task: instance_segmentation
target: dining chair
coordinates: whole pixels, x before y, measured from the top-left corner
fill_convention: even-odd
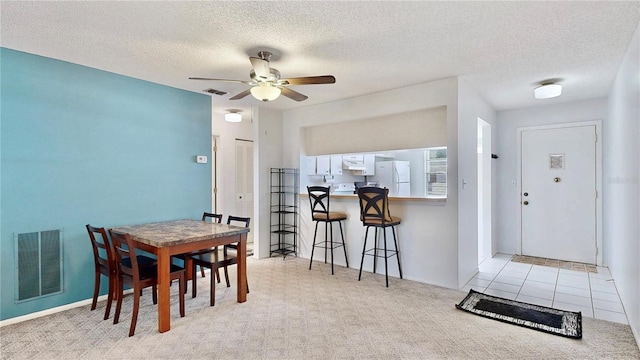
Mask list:
[[[129,234],[122,234],[109,230],[114,250],[118,279],[118,299],[114,319],[114,324],[118,324],[121,309],[124,287],[125,284],[133,289],[134,300],[129,336],[133,336],[135,331],[139,309],[141,290],[151,286],[153,303],[157,305],[157,286],[158,282],[157,273],[157,264],[152,266],[140,267],[136,255],[137,250],[136,243],[131,238]],[[185,268],[174,264],[170,264],[170,280],[179,280],[179,300],[180,316],[185,317],[185,306],[184,295],[186,287],[186,273]]]
[[[219,214],[204,212],[202,216],[202,221],[207,221],[208,218],[213,222],[218,223],[222,222],[223,215]],[[173,257],[183,260],[185,263],[185,268],[188,269],[190,265],[188,263],[191,259],[186,255],[190,254],[178,254]],[[200,267],[201,276],[204,278],[205,276],[205,272],[203,267]],[[217,278],[217,282],[220,283],[220,275],[218,271],[216,271],[215,274]],[[203,251],[195,251],[191,253],[193,254],[198,253]],[[195,277],[195,272],[193,272],[193,273]]]
[[[95,275],[93,296],[91,310],[95,310],[99,293],[101,276],[104,275],[108,281],[108,287],[107,302],[103,319],[105,320],[109,317],[114,293],[116,288],[117,275],[114,257],[112,252],[112,248],[107,236],[105,229],[92,226],[88,224],[86,226],[91,242],[94,258],[94,265]]]
[[[331,249],[331,273],[334,274],[334,248],[343,247],[347,269],[349,267],[342,225],[342,221],[347,219],[347,213],[335,212],[330,211],[330,188],[322,186],[307,186],[311,210],[312,220],[316,222],[310,262],[309,266],[309,270],[311,270],[313,259],[314,251],[316,247],[325,248],[325,264],[327,261],[327,250]],[[338,222],[340,228],[341,238],[342,242],[334,242],[333,237],[333,222]],[[318,230],[318,226],[321,222],[325,224],[325,236],[324,241],[317,242],[316,238]],[[330,233],[330,242],[328,238]]]
[[[228,275],[228,267],[237,263],[237,256],[246,256],[246,254],[238,254],[236,244],[230,244],[223,247],[222,255],[217,248],[216,248],[206,252],[202,252],[195,254],[190,254],[193,270],[194,272],[197,266],[210,268],[212,272],[222,268],[224,269],[227,287],[230,287],[230,283]],[[250,217],[241,217],[229,215],[227,219],[227,225],[239,225],[245,227],[249,227],[250,223]],[[215,306],[215,283],[212,275],[210,283],[210,306]],[[196,279],[192,277],[192,297],[196,297],[197,292]],[[247,293],[249,293],[248,281],[246,281],[247,287]],[[236,250],[231,252],[228,250]]]
[[[388,258],[395,255],[397,259],[400,280],[403,278],[396,235],[395,227],[401,223],[401,219],[390,215],[388,196],[389,191],[387,188],[369,187],[360,187],[357,192],[359,199],[361,220],[366,228],[362,256],[360,267],[358,280],[361,281],[362,269],[365,255],[373,256],[373,273],[376,273],[376,265],[378,257],[383,257],[385,261],[385,271],[386,287],[389,287],[388,274]],[[392,230],[395,250],[388,250],[386,230],[389,226]],[[373,248],[367,250],[367,242],[368,232],[371,227],[374,227],[375,231]],[[382,229],[384,244],[384,248],[379,248],[379,238],[378,229]],[[379,255],[377,251],[384,251],[384,255]]]
[[[218,223],[222,223],[223,215],[221,214],[212,213],[204,212],[202,217],[202,221],[207,221],[207,219],[211,219],[212,222]],[[217,279],[217,282],[220,283],[220,275],[218,269],[215,270],[215,275]],[[205,277],[204,267],[200,267],[202,277]]]
[[[99,293],[101,276],[102,275],[106,276],[109,282],[108,286],[107,303],[105,311],[104,320],[108,319],[113,299],[114,299],[118,279],[114,253],[112,245],[108,238],[107,233],[103,227],[96,227],[86,224],[86,228],[88,232],[91,241],[94,258],[94,266],[95,272],[94,289],[91,310],[95,310]],[[153,258],[143,255],[137,255],[137,259],[138,263],[141,267],[152,266],[156,264],[157,260]]]

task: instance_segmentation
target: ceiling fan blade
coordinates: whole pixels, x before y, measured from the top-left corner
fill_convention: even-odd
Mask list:
[[[250,94],[250,89],[248,89],[230,98],[229,100],[236,100],[241,99],[245,97]]]
[[[257,77],[263,80],[268,80],[271,74],[270,72],[269,63],[268,61],[260,58],[254,57],[250,57],[250,60],[253,67],[255,73]]]
[[[336,80],[334,76],[330,75],[325,75],[321,76],[301,77],[294,78],[280,79],[279,83],[283,85],[297,85],[320,84],[333,84]]]
[[[189,79],[194,80],[205,80],[214,81],[225,82],[240,83],[250,85],[255,85],[254,83],[249,81],[235,80],[225,79],[209,78],[193,77],[189,77]]]
[[[307,96],[295,91],[290,89],[286,87],[278,86],[278,87],[281,91],[282,95],[287,97],[298,102],[306,100],[308,98]]]

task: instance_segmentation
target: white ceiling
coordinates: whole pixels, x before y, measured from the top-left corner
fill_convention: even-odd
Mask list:
[[[640,1],[619,2],[267,2],[45,2],[1,1],[0,46],[45,56],[196,92],[211,88],[229,92],[224,97],[213,95],[215,113],[230,109],[247,109],[253,100],[251,96],[233,102],[227,99],[247,88],[242,84],[188,80],[190,76],[249,80],[250,63],[248,57],[267,49],[274,53],[270,66],[280,70],[283,78],[333,74],[337,84],[296,86],[291,88],[309,96],[308,100],[298,103],[283,96],[265,105],[274,109],[285,110],[408,86],[459,75],[474,88],[497,110],[501,110],[606,96],[640,18]],[[538,82],[551,78],[561,79],[564,89],[561,98],[535,101],[532,90]]]

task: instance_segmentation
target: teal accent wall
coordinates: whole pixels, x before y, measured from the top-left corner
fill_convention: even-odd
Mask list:
[[[184,218],[199,219],[203,211],[211,209],[211,163],[196,164],[195,155],[211,155],[211,98],[207,95],[185,91],[62,61],[0,47],[0,154],[1,158],[0,225],[0,316],[2,320],[91,298],[93,289],[94,276],[92,252],[85,224],[105,227]],[[64,292],[16,304],[14,234],[47,230],[64,229]],[[102,294],[106,293],[107,285],[103,279]]]

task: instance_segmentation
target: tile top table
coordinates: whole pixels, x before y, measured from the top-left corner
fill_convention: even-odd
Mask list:
[[[182,254],[204,249],[236,243],[238,244],[238,254],[245,254],[248,228],[197,220],[175,220],[168,221],[116,227],[111,230],[120,233],[128,233],[140,249],[155,254],[158,260],[158,325],[160,333],[170,330],[170,288],[169,269],[172,255]],[[237,301],[241,303],[246,301],[246,257],[238,256],[237,273]]]

